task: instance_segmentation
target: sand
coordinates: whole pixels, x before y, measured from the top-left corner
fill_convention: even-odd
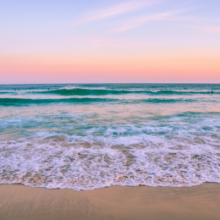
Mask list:
[[[88,220],[114,220],[154,220],[158,219],[167,220],[180,220],[184,219],[203,220],[214,220],[220,219],[220,184],[207,184],[209,183],[189,188],[145,187],[114,187],[101,189],[90,191],[82,191],[78,192],[71,190],[58,190],[60,189],[49,190],[42,188],[32,188],[27,186],[17,185],[0,185],[0,219],[3,220]]]

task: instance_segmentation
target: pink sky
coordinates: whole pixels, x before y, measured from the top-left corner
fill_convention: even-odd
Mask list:
[[[148,1],[144,0],[115,0],[107,2],[94,1],[93,4],[87,0],[79,1],[54,2],[50,0],[31,3],[26,0],[21,0],[20,4],[9,1],[1,4],[0,19],[5,21],[0,26],[2,33],[0,37],[0,84],[17,83],[121,83],[206,83],[220,83],[220,19],[219,10],[220,4],[213,0],[209,1],[186,1],[182,3],[171,0]]]

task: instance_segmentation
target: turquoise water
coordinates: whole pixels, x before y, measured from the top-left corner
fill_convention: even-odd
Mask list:
[[[123,186],[127,185],[132,186],[144,185],[149,186],[162,186],[177,187],[198,185],[204,182],[220,182],[220,85],[180,84],[90,84],[86,85],[76,84],[62,85],[0,85],[0,184],[13,184],[18,183],[35,187],[58,188],[68,188],[76,190],[90,190],[103,187],[117,185]]]

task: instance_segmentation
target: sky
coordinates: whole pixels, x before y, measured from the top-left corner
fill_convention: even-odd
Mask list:
[[[0,84],[53,83],[220,83],[220,0],[187,0],[183,1],[165,0],[56,0],[0,0]]]

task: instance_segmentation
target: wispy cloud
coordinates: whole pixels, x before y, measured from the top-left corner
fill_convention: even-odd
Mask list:
[[[220,27],[213,27],[208,25],[206,26],[204,25],[213,22],[220,22],[220,19],[198,18],[196,17],[184,16],[184,14],[189,12],[192,8],[183,8],[175,10],[164,12],[160,12],[149,15],[128,17],[125,19],[124,17],[120,17],[120,19],[112,23],[115,27],[108,31],[108,33],[117,33],[122,32],[142,26],[151,21],[165,21],[182,22],[182,27],[185,27],[211,33],[220,33]],[[94,11],[89,14],[89,13],[84,17],[74,24],[72,27],[85,23],[92,21],[99,20],[112,17],[130,13],[143,10],[150,6],[165,2],[162,0],[128,0],[118,4],[106,7],[100,10]],[[97,46],[103,46],[102,42],[101,44],[97,44]]]
[[[127,1],[110,7],[97,11],[96,11],[91,14],[86,16],[75,24],[73,26],[77,25],[91,21],[102,19],[118,15],[120,15],[131,12],[143,9],[145,7],[153,5],[157,3],[159,1],[157,0],[141,0],[137,1],[131,0],[133,1]]]
[[[155,20],[160,20],[167,17],[171,16],[172,14],[168,12],[163,12],[165,13],[160,13],[148,16],[137,17],[129,20],[130,21],[126,21],[124,24],[117,28],[109,31],[110,32],[120,32],[127,31],[127,30],[135,28],[143,25],[147,22]]]
[[[186,9],[182,9],[180,10],[175,10],[164,12],[156,13],[151,15],[143,16],[139,16],[128,19],[126,21],[122,22],[120,26],[119,27],[109,31],[110,32],[121,32],[129,30],[134,28],[139,27],[147,23],[147,22],[159,20],[167,20],[172,19],[172,17],[183,13],[187,10]]]
[[[204,26],[204,23],[215,22],[220,22],[220,20],[219,19],[199,18],[194,17],[180,16],[186,11],[184,10],[175,10],[177,11],[172,11],[159,13],[146,16],[140,16],[131,18],[119,23],[118,27],[112,30],[108,31],[108,32],[112,33],[113,32],[122,32],[138,27],[145,25],[147,22],[159,20],[157,21],[164,21],[183,22],[201,24],[203,24],[203,26],[188,25],[188,27],[191,27],[199,29],[208,32],[219,32],[219,28],[218,27],[214,27]]]
[[[203,26],[197,25],[199,26],[195,25],[182,25],[182,27],[188,28],[204,32],[209,33],[220,33],[220,27],[208,26]]]
[[[96,39],[94,42],[94,46],[99,47],[120,47],[118,46],[125,47],[150,47],[161,46],[161,44],[145,43],[139,43],[123,42],[108,41],[102,40],[98,40],[96,41]]]
[[[175,21],[179,22],[177,21],[183,22],[198,23],[216,22],[218,22],[219,24],[220,20],[220,19],[215,19],[205,18],[197,17],[177,16],[174,16],[166,18],[166,20],[171,21]]]

